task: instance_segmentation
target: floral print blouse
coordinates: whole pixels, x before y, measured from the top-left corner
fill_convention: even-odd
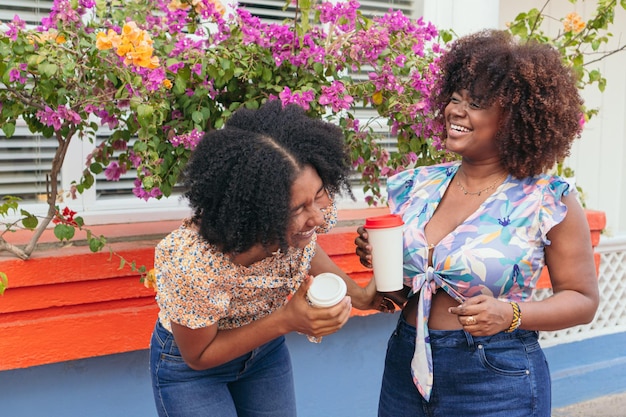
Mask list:
[[[181,226],[163,239],[155,248],[156,300],[159,307],[159,319],[162,325],[171,332],[170,321],[194,329],[217,324],[219,329],[230,329],[242,326],[271,313],[285,304],[289,296],[294,294],[309,272],[311,260],[315,254],[317,234],[313,235],[311,242],[303,249],[291,248],[285,253],[277,253],[249,266],[244,266],[232,263],[229,257],[204,240],[191,224],[190,219],[186,219]],[[334,203],[324,211],[325,222],[316,232],[326,232],[336,224],[336,207]]]
[[[485,294],[504,300],[521,302],[530,299],[545,263],[544,247],[550,244],[546,233],[565,218],[567,208],[560,198],[569,193],[569,185],[561,177],[544,174],[519,180],[509,175],[505,180],[484,203],[459,226],[433,247],[432,266],[428,264],[428,244],[424,235],[425,226],[433,215],[459,167],[459,161],[403,171],[388,180],[389,205],[392,213],[400,214],[405,222],[404,237],[404,283],[411,288],[411,294],[418,294],[416,350],[411,365],[414,382],[424,398],[429,400],[433,379],[432,354],[428,339],[428,322],[432,296],[437,290],[443,290],[460,303],[469,297]]]

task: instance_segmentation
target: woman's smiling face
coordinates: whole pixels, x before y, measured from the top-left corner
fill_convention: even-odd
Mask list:
[[[329,206],[331,202],[330,198],[322,181],[315,169],[308,164],[301,172],[292,185],[291,190],[291,219],[290,224],[287,230],[287,240],[290,246],[300,248],[304,248],[310,241],[317,227],[324,223],[324,217],[321,210]]]
[[[446,148],[450,151],[469,159],[483,159],[498,155],[495,138],[498,130],[502,114],[502,109],[498,104],[484,105],[479,101],[469,95],[467,89],[453,93],[448,104],[445,108],[446,131],[447,133]]]

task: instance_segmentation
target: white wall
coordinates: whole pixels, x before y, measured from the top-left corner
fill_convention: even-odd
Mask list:
[[[486,28],[498,28],[499,6],[500,0],[424,0],[423,13],[424,19],[435,24],[436,27],[442,29],[453,29],[456,34],[460,36]]]

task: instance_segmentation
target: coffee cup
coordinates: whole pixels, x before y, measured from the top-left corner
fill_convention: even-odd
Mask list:
[[[333,306],[337,304],[345,297],[347,290],[346,284],[342,278],[335,274],[331,273],[323,273],[314,277],[307,293],[307,299],[312,306],[324,308]],[[307,336],[309,340],[314,343],[321,343],[322,337]]]
[[[372,248],[371,254],[372,258],[372,265],[377,291],[382,292],[391,292],[403,289],[403,227],[404,223],[402,219],[399,215],[391,214],[371,217],[365,219],[365,228],[368,234],[368,241]]]

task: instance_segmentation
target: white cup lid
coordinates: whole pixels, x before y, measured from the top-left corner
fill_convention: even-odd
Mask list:
[[[335,305],[343,299],[347,291],[346,285],[342,278],[335,274],[331,273],[323,273],[314,277],[311,285],[307,293],[310,302],[314,305],[320,307],[329,307]]]

